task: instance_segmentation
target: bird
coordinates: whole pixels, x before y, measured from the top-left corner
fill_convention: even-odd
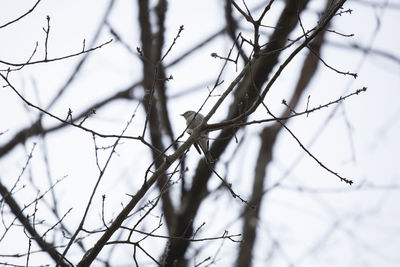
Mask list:
[[[197,112],[189,110],[180,115],[185,118],[186,122],[187,128],[186,132],[189,134],[192,134],[195,128],[199,126],[203,121],[204,117],[203,115]],[[201,154],[201,150],[205,156],[206,160],[210,163],[213,163],[214,161],[210,153],[209,148],[209,143],[208,132],[205,131],[200,134],[199,138],[195,141],[194,145],[197,151]]]

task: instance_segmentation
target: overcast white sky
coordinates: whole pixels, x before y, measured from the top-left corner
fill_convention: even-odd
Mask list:
[[[274,161],[268,171],[267,189],[282,180],[282,185],[271,191],[264,202],[254,266],[316,266],[398,266],[400,259],[398,252],[400,245],[400,204],[399,188],[381,189],[386,186],[400,185],[399,153],[400,119],[400,38],[398,25],[400,12],[400,1],[372,1],[348,1],[344,8],[353,10],[352,15],[346,14],[335,18],[333,29],[344,34],[355,33],[353,38],[338,37],[335,33],[330,34],[322,55],[329,64],[343,71],[357,72],[359,76],[356,80],[322,67],[307,90],[306,97],[310,95],[310,106],[319,106],[363,87],[368,87],[367,92],[351,98],[338,108],[331,107],[291,121],[288,125],[300,139],[321,161],[342,175],[353,179],[355,183],[352,187],[340,182],[306,155],[289,134],[284,133],[279,137],[274,156]],[[98,172],[95,162],[92,137],[78,129],[68,128],[46,136],[46,147],[36,138],[29,139],[25,147],[19,146],[0,160],[0,180],[10,187],[18,176],[34,143],[39,141],[30,167],[35,180],[43,191],[48,185],[43,160],[43,150],[48,152],[51,176],[57,179],[68,176],[56,189],[61,211],[73,210],[65,221],[73,223],[80,217]],[[32,13],[17,23],[0,30],[0,61],[25,62],[39,42],[35,59],[43,59],[46,16],[50,15],[49,59],[82,50],[83,39],[89,45],[109,1],[43,0]],[[65,118],[69,108],[77,115],[87,106],[141,79],[141,66],[138,57],[131,54],[115,41],[92,54],[84,68],[65,95],[49,112]],[[200,84],[204,87],[195,93],[173,98],[169,103],[175,134],[181,133],[185,126],[180,114],[187,109],[198,109],[208,93],[206,86],[213,84],[222,63],[211,57],[210,53],[226,54],[232,43],[222,37],[201,48],[192,59],[168,70],[175,78],[168,83],[168,94],[172,96]],[[125,193],[134,194],[141,184],[143,175],[150,161],[150,156],[144,147],[127,141],[120,148],[101,184],[89,222],[101,226],[99,219],[100,195],[106,194],[108,215],[111,219],[128,199]],[[221,1],[193,1],[177,0],[170,3],[168,9],[166,40],[172,41],[181,24],[186,28],[165,62],[170,62],[200,41],[223,27],[224,21]],[[10,81],[32,102],[45,108],[67,79],[79,60],[75,58],[48,64],[30,66],[10,75]],[[14,134],[37,118],[38,112],[25,106],[11,89],[3,86],[0,90],[0,133],[0,145],[7,143]],[[221,166],[216,166],[223,172],[227,171],[235,189],[244,197],[250,192],[252,175],[260,128],[250,125],[245,132],[246,144],[234,158],[237,167],[226,170]],[[206,229],[204,235],[220,235],[226,228],[232,233],[240,233],[241,225],[237,221],[238,213],[228,213],[225,208],[231,204],[237,211],[241,204],[225,192],[218,194],[204,203],[197,224],[217,218],[221,224]],[[137,105],[135,101],[119,101],[98,111],[95,117],[87,122],[88,127],[106,133],[120,133]],[[136,1],[117,1],[111,16],[110,23],[133,49],[140,45]],[[277,115],[282,110],[281,99],[288,99],[298,76],[304,52],[285,70],[272,89],[266,102]],[[35,1],[11,1],[1,0],[0,5],[0,26],[30,9]],[[25,236],[12,233],[0,245],[0,254],[16,252]],[[305,28],[313,28],[322,1],[314,0],[302,17]],[[348,46],[353,43],[387,53],[397,58],[397,62],[385,56],[372,53],[366,57]],[[231,254],[236,245],[225,243],[217,266],[228,266],[234,259]],[[143,111],[139,108],[138,114],[128,131],[131,136],[141,133]],[[22,203],[36,197],[26,176],[23,181],[29,187],[16,196]],[[281,1],[276,1],[264,24],[273,25],[282,7]],[[229,100],[210,121],[215,122],[224,117],[224,113],[229,105]],[[235,68],[231,65],[224,77],[227,85],[236,74]],[[104,28],[97,44],[109,41],[113,37]],[[189,168],[192,172],[199,157],[194,153],[189,153]],[[57,125],[56,121],[46,117],[44,125]],[[268,251],[274,252],[274,261],[267,262]],[[305,109],[308,100],[304,97],[298,108]],[[258,111],[252,118],[261,118],[266,112]],[[206,112],[217,99],[212,99],[205,107]],[[374,8],[373,2],[379,5],[386,3],[386,8]],[[219,183],[216,179],[210,182],[210,189]],[[246,1],[251,8],[259,1]],[[112,141],[98,140],[108,146]],[[204,255],[216,248],[211,245]],[[297,191],[298,186],[305,187],[304,191]],[[244,35],[251,36],[249,31],[243,30]],[[232,156],[228,153],[223,161]],[[317,189],[310,193],[306,189]],[[33,258],[38,264],[42,260]]]

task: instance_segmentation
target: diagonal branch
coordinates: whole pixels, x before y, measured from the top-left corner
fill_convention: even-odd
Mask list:
[[[0,26],[0,29],[6,27],[11,24],[14,23],[23,18],[32,12],[37,6],[40,2],[42,0],[38,0],[33,6],[32,8],[22,15],[15,19]]]
[[[59,262],[61,266],[70,266],[64,260],[60,253],[56,249],[54,245],[45,241],[42,236],[35,229],[31,224],[29,220],[23,213],[21,208],[11,194],[4,185],[0,181],[0,193],[7,204],[10,208],[12,212],[16,215],[18,219],[25,228],[30,234],[32,239],[36,241],[36,242],[43,251],[47,252],[54,261]]]

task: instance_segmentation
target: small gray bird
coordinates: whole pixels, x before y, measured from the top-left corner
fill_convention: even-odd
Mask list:
[[[186,124],[188,127],[186,131],[188,134],[192,134],[195,128],[199,126],[202,122],[204,118],[205,117],[201,114],[190,110],[180,115],[185,118],[186,122]],[[199,138],[194,144],[195,147],[199,153],[200,155],[202,150],[204,154],[206,159],[209,163],[213,163],[214,162],[212,157],[209,151],[209,145],[208,132],[202,132]],[[201,150],[199,148],[200,146]]]

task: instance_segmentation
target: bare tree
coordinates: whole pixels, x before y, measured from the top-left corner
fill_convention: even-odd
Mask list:
[[[340,108],[345,113],[344,103],[364,93],[368,84],[358,87],[351,85],[343,93],[315,105],[307,93],[313,80],[318,80],[319,73],[335,73],[336,81],[357,79],[359,70],[349,71],[337,67],[324,57],[324,49],[342,48],[353,49],[366,55],[378,55],[398,64],[396,55],[357,44],[345,45],[339,41],[354,37],[334,27],[336,22],[352,15],[353,10],[347,7],[346,0],[326,0],[321,10],[309,7],[317,1],[266,1],[262,4],[227,0],[220,4],[220,13],[225,23],[208,36],[200,36],[201,42],[191,43],[183,53],[179,45],[185,40],[186,25],[170,29],[167,17],[176,16],[170,9],[171,3],[165,0],[154,1],[138,0],[136,22],[140,31],[134,44],[114,19],[117,2],[110,0],[89,45],[84,39],[80,49],[54,57],[51,51],[52,33],[58,29],[52,26],[52,16],[46,16],[43,28],[44,39],[37,42],[30,57],[20,62],[0,58],[3,89],[13,94],[32,116],[28,126],[17,129],[2,124],[0,151],[2,162],[11,161],[16,154],[20,160],[19,173],[4,171],[0,176],[1,245],[6,247],[15,239],[27,245],[0,254],[0,262],[6,266],[88,266],[92,265],[119,266],[123,264],[141,266],[199,266],[227,264],[238,266],[273,264],[283,260],[285,265],[301,264],[325,243],[329,243],[329,236],[338,228],[352,237],[352,231],[343,226],[345,220],[355,221],[367,213],[353,213],[343,218],[337,214],[329,221],[330,227],[321,239],[299,240],[312,245],[300,256],[287,255],[280,239],[269,233],[270,229],[264,222],[268,194],[277,190],[299,192],[312,196],[325,190],[311,187],[303,180],[297,185],[283,183],[300,161],[284,162],[284,176],[276,180],[269,172],[274,165],[274,150],[283,147],[278,141],[284,134],[301,149],[301,155],[314,163],[313,170],[323,172],[321,179],[338,185],[329,189],[338,193],[371,189],[383,192],[399,188],[395,182],[385,186],[362,182],[355,176],[326,162],[325,157],[314,152],[290,124],[295,118],[305,125],[308,118],[329,111],[324,128]],[[60,104],[89,71],[84,68],[108,49],[122,51],[131,57],[135,71],[128,86],[112,88],[112,93],[102,98],[89,94],[87,102],[79,112]],[[84,166],[92,171],[77,183],[69,175],[54,178],[48,142],[64,143],[62,134],[72,130],[89,143],[91,159]],[[55,94],[44,103],[40,101],[44,88],[33,82],[35,98],[17,80],[25,69],[64,63],[72,59],[77,64]],[[218,72],[213,71],[207,82],[193,82],[192,87],[178,93],[172,92],[170,84],[184,77],[175,75],[176,69],[195,68],[197,55],[210,56],[219,66]],[[204,115],[203,122],[186,136],[182,118],[176,118],[176,110],[184,113],[181,97],[196,99],[193,111]],[[281,94],[282,102],[271,104],[271,93],[293,68],[298,69],[289,95]],[[210,136],[210,152],[214,161],[201,156],[199,162],[193,160],[197,152],[191,148],[207,132]],[[38,0],[25,12],[1,25],[0,29],[9,28],[34,15],[44,2]],[[205,55],[201,47],[212,46],[216,39],[222,39],[226,49]],[[362,7],[398,10],[398,6],[387,3],[372,5],[366,1],[355,1]],[[253,172],[248,170],[238,157],[250,151]],[[104,114],[119,116],[118,128],[111,122],[101,119]],[[66,190],[69,198],[79,199],[78,207],[69,204],[61,194]],[[261,242],[263,228],[269,234],[267,242]],[[319,129],[315,138],[308,132],[311,142],[318,139],[323,130]],[[318,198],[318,203],[330,211],[330,205]],[[124,106],[124,115],[120,110],[111,108],[112,104]],[[257,131],[257,138],[250,138],[249,128]],[[87,153],[86,148],[78,146],[77,155]],[[193,71],[188,79],[196,81],[197,72]],[[355,154],[354,143],[349,143],[350,154]],[[116,173],[124,168],[129,165],[129,173]],[[342,58],[343,63],[352,64],[352,58]],[[292,214],[289,224],[297,224]],[[265,254],[261,259],[257,258],[260,250]],[[348,132],[352,132],[345,114]],[[24,153],[17,152],[21,146],[25,149]],[[213,214],[205,221],[207,212]],[[317,187],[321,182],[310,182]],[[104,77],[95,77],[100,83]],[[274,15],[274,25],[269,24]]]

